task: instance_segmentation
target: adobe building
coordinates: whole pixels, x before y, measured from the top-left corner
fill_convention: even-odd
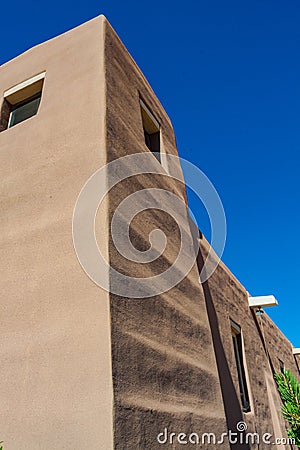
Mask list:
[[[168,191],[187,202],[181,168],[177,167],[177,179],[171,178],[163,154],[178,155],[171,122],[145,78],[105,18],[101,16],[81,26],[33,48],[0,67],[1,114],[0,121],[1,195],[1,362],[0,385],[1,390],[0,435],[5,450],[87,449],[91,450],[181,448],[178,439],[161,445],[156,438],[166,427],[171,433],[213,432],[218,437],[243,420],[251,431],[285,436],[285,424],[279,413],[280,403],[272,375],[284,365],[296,374],[300,372],[291,345],[266,315],[258,317],[255,310],[249,308],[247,292],[222,263],[202,287],[198,277],[208,248],[205,238],[201,238],[198,259],[186,275],[184,263],[177,270],[184,275],[179,283],[165,292],[145,298],[129,298],[100,288],[82,269],[74,249],[72,234],[73,211],[79,194],[88,179],[100,168],[127,155],[141,153],[150,154],[148,171],[119,183],[108,194],[98,210],[96,221],[96,233],[100,248],[110,267],[101,275],[111,284],[113,268],[130,277],[144,277],[157,274],[174,264],[181,242],[181,236],[173,220],[164,211],[165,205],[144,211],[132,221],[130,233],[132,244],[141,251],[148,250],[150,230],[161,229],[170,240],[164,254],[147,265],[128,260],[117,252],[110,231],[110,223],[114,212],[124,199],[140,190],[154,188]],[[177,219],[187,235],[191,235],[190,222],[185,211],[180,211]],[[269,448],[269,446],[231,445],[226,441],[221,448]],[[205,443],[201,448],[220,448],[218,444]],[[198,448],[189,441],[184,448]],[[165,169],[165,176],[155,173]]]
[[[249,308],[249,294],[246,290],[222,262],[221,262],[209,280],[203,283],[203,288],[213,341],[228,429],[234,429],[236,424],[241,421],[247,424],[248,432],[257,433],[262,436],[266,433],[271,433],[278,439],[287,437],[286,431],[287,425],[280,414],[281,402],[274,379],[274,374],[285,368],[291,370],[299,380],[299,359],[298,352],[272,321],[266,313],[261,314],[260,307]],[[202,237],[198,259],[199,271],[203,267],[203,263],[210,247],[206,240]],[[284,441],[275,445],[276,440],[272,439],[272,448],[285,449],[298,448]],[[271,445],[261,443],[260,446],[245,446],[240,448],[268,449]]]

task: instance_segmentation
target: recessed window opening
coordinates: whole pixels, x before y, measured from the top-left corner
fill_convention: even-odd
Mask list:
[[[34,96],[15,105],[11,105],[11,109],[8,127],[9,128],[33,116],[37,114],[41,98],[41,93]]]
[[[241,401],[244,412],[248,412],[251,410],[250,406],[249,393],[247,385],[243,354],[243,343],[242,338],[241,329],[235,322],[231,321],[231,327],[233,343],[235,357],[240,391]]]
[[[285,369],[285,367],[284,363],[280,358],[279,361],[280,371],[283,373]]]
[[[4,93],[4,99],[2,104],[0,120],[0,131],[10,128],[27,119],[37,114],[40,104],[44,80],[45,72],[44,72],[10,89]]]
[[[145,143],[149,149],[154,155],[160,163],[160,126],[158,122],[153,115],[149,109],[141,99],[140,101],[141,111],[143,127],[144,133]]]

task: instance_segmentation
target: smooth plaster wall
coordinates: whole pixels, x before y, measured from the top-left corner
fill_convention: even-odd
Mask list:
[[[108,450],[113,448],[113,398],[111,362],[109,296],[92,282],[82,270],[77,260],[72,241],[72,215],[76,199],[83,185],[96,169],[106,163],[105,140],[104,18],[100,17],[28,51],[0,67],[0,93],[46,69],[46,75],[41,104],[37,115],[0,134],[1,210],[0,226],[1,308],[0,438],[7,449],[27,450],[70,449]],[[99,227],[107,253],[107,216],[104,212]]]

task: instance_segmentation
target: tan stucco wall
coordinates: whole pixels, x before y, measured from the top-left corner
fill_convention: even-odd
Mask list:
[[[236,423],[242,420],[247,423],[249,432],[257,432],[261,436],[265,433],[270,433],[279,438],[286,437],[286,425],[280,413],[281,403],[274,379],[274,373],[280,371],[279,359],[284,362],[286,368],[291,369],[295,376],[299,376],[299,371],[292,353],[292,345],[272,321],[266,313],[259,317],[248,307],[248,294],[246,290],[223,263],[220,263],[217,269],[212,276],[203,286],[217,360],[221,387],[228,425],[230,429],[235,429]],[[232,320],[241,327],[243,337],[245,365],[251,404],[251,412],[242,413],[237,371],[232,340],[230,320]],[[201,268],[209,247],[204,237],[200,242],[199,268]],[[269,445],[261,444],[268,449]],[[284,447],[278,445],[278,450]]]
[[[129,299],[106,293],[94,284],[79,266],[72,243],[72,214],[77,197],[86,180],[102,165],[127,154],[148,151],[144,141],[139,102],[139,94],[161,124],[162,150],[177,155],[175,137],[170,120],[144,77],[104,17],[100,17],[35,48],[0,67],[0,94],[17,84],[45,70],[46,74],[41,105],[36,116],[0,133],[1,208],[0,227],[1,312],[0,437],[7,449],[29,450],[72,449],[158,449],[157,434],[167,427],[170,432],[214,432],[219,437],[228,427],[234,431],[237,421],[245,420],[252,432],[284,432],[285,424],[279,414],[280,402],[273,379],[272,369],[279,370],[279,357],[296,375],[299,370],[289,342],[266,315],[259,319],[248,308],[246,290],[222,263],[212,277],[201,288],[196,265],[179,285],[164,294],[140,300]],[[129,262],[116,252],[108,231],[109,218],[121,200],[141,188],[154,187],[169,190],[186,200],[185,185],[160,175],[142,176],[120,184],[110,194],[97,217],[97,236],[102,250],[112,265],[130,276],[144,276],[160,272],[173,262],[180,244],[178,230],[170,218],[160,211],[141,214],[132,224],[132,242],[141,249],[147,247],[149,232],[155,228],[163,229],[170,241],[165,254],[148,267]],[[252,408],[250,413],[242,413],[231,335],[230,318],[242,326],[247,374]],[[202,240],[201,251],[205,257],[208,245]],[[188,229],[187,217],[183,214],[180,222]],[[175,444],[163,448],[182,448]],[[153,156],[152,165],[159,164]]]
[[[0,94],[11,87],[45,70],[46,74],[41,104],[37,115],[0,134],[1,209],[0,232],[1,309],[0,440],[4,441],[6,449],[30,450],[71,449],[113,449],[113,403],[110,337],[110,316],[108,295],[94,284],[81,269],[74,252],[72,240],[72,215],[76,199],[84,183],[95,170],[106,162],[105,141],[105,101],[103,16],[29,51],[0,67]],[[107,253],[107,230],[105,213],[99,225]]]
[[[225,431],[225,418],[208,320],[205,307],[204,297],[199,281],[196,264],[189,274],[178,286],[163,294],[151,298],[139,299],[128,299],[111,295],[112,339],[112,355],[115,401],[115,448],[121,450],[171,448],[182,448],[181,444],[159,446],[156,437],[167,426],[170,432],[185,433],[210,431],[220,434]],[[111,28],[107,26],[105,51],[107,83],[107,144],[109,161],[129,153],[148,152],[144,139],[139,100],[140,95],[161,125],[161,135],[164,151],[177,156],[174,133],[169,119],[146,80],[132,60]],[[140,248],[148,242],[150,231],[156,228],[163,229],[170,242],[166,254],[147,266],[128,262],[115,251],[113,244],[110,240],[110,263],[126,274],[133,276],[146,276],[163,271],[172,263],[179,249],[180,238],[173,222],[168,215],[157,211],[138,215],[131,228],[132,242]],[[138,189],[155,187],[170,190],[185,199],[185,186],[161,175],[141,176],[121,184],[110,196],[110,215],[121,200]],[[158,163],[153,155],[148,170]],[[180,221],[188,228],[187,217],[183,215]],[[196,448],[190,444],[184,448]],[[161,205],[166,210],[168,205]],[[183,272],[186,267],[179,267]],[[229,448],[224,444],[223,449]]]

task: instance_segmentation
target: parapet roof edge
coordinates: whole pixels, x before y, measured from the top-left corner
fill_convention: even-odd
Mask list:
[[[101,14],[74,27],[67,30],[44,41],[40,42],[25,50],[11,59],[0,65],[0,70],[18,58],[35,49],[53,40],[58,39],[62,36],[67,34],[81,27],[87,26],[89,24],[97,20],[103,23],[108,25],[114,34],[129,57],[132,63],[140,74],[148,87],[152,92],[157,100],[167,120],[173,131],[174,131],[172,123],[165,109],[158,98],[146,77],[121,39],[105,15]]]
[[[88,24],[93,22],[99,20],[103,22],[107,21],[108,22],[106,17],[102,14],[95,17],[72,28],[70,28],[57,35],[51,37],[30,47],[18,54],[16,56],[0,65],[0,70],[8,64],[9,64],[19,58],[37,48],[40,47],[49,42],[60,38],[60,37],[68,34],[75,30],[85,26]]]
[[[238,284],[241,289],[241,290],[245,291],[246,295],[248,296],[250,295],[246,288],[245,287],[237,278],[226,265],[221,259],[220,259],[219,263],[224,271]],[[267,320],[271,322],[281,335],[283,337],[288,341],[292,349],[295,347],[292,343],[278,326],[271,318],[271,317],[265,312],[264,316],[268,319]],[[207,251],[210,247],[210,244],[203,234],[202,233],[202,237],[200,240],[200,245],[202,244],[206,249]]]

